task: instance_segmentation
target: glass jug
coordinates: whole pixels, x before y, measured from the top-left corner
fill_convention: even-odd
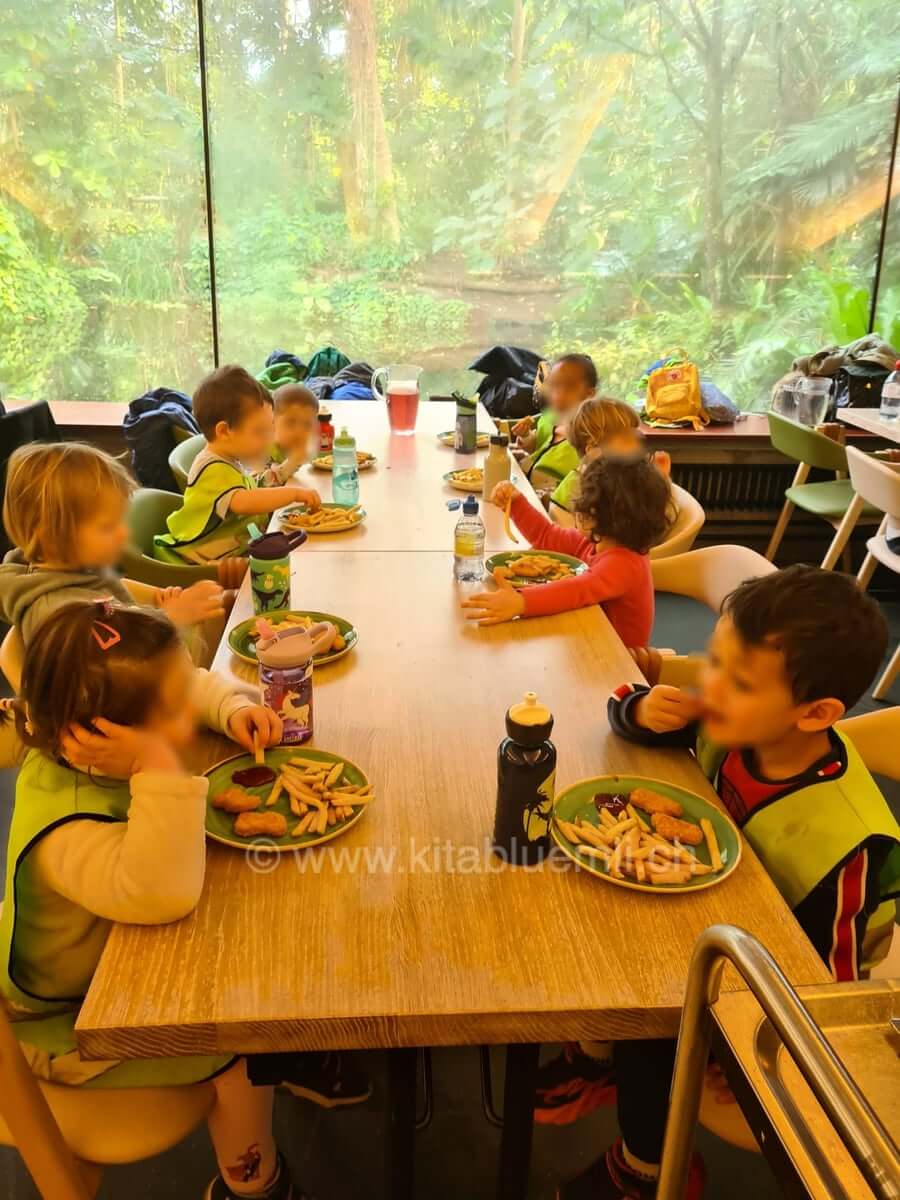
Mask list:
[[[371,386],[375,398],[384,400],[387,404],[390,428],[392,433],[408,436],[414,434],[419,400],[419,379],[423,368],[409,364],[397,364],[379,368],[373,374]],[[381,376],[385,377],[385,391],[379,387],[379,381]]]

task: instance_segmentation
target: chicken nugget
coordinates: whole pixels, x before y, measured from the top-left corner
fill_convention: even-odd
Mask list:
[[[667,813],[655,812],[651,816],[651,824],[659,835],[670,840],[693,846],[700,845],[704,840],[703,831],[698,826],[676,818]]]
[[[629,799],[632,804],[646,812],[665,814],[677,818],[683,815],[683,806],[677,801],[667,796],[647,788],[636,788],[630,794]]]
[[[263,798],[246,792],[241,787],[232,786],[212,797],[212,807],[231,813],[244,813],[256,810],[260,805]]]
[[[242,837],[250,837],[264,835],[275,838],[283,836],[287,829],[286,817],[281,813],[269,811],[265,812],[250,812],[246,811],[240,813],[235,819],[233,828],[236,835]]]

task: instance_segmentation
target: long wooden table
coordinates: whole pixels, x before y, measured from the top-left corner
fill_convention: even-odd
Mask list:
[[[177,924],[157,927],[117,926],[112,931],[77,1024],[81,1052],[96,1058],[271,1050],[519,1043],[528,1050],[508,1060],[508,1095],[520,1094],[517,1122],[507,1113],[501,1195],[520,1195],[522,1153],[526,1162],[537,1043],[572,1038],[642,1038],[675,1035],[693,940],[711,922],[741,923],[767,945],[794,984],[825,981],[825,969],[748,846],[738,869],[719,886],[686,896],[652,896],[611,886],[554,858],[539,871],[499,867],[489,851],[495,793],[495,758],[508,706],[534,689],[555,713],[559,788],[584,777],[619,771],[660,776],[716,799],[693,759],[685,753],[654,751],[623,742],[609,732],[605,706],[611,688],[637,675],[633,664],[599,607],[483,629],[463,621],[449,553],[396,546],[392,551],[301,550],[294,555],[293,606],[334,612],[355,622],[361,639],[352,654],[315,674],[315,744],[362,764],[377,786],[378,800],[349,834],[328,846],[268,861],[210,843],[205,890],[195,913]],[[200,751],[200,768],[234,750],[225,740],[208,734]],[[223,642],[214,665],[244,684],[249,679]],[[231,617],[235,623],[251,612],[246,586]],[[413,490],[427,496],[431,476]]]
[[[838,410],[837,415],[840,420],[845,423],[891,442],[900,444],[900,419],[885,421],[879,416],[879,409],[855,408],[844,408]]]

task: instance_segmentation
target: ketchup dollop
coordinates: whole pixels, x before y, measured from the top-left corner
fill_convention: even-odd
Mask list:
[[[232,776],[232,782],[239,786],[249,788],[262,786],[275,781],[276,774],[269,766],[257,765],[235,771]]]

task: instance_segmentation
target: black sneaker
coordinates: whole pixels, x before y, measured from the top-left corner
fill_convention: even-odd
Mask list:
[[[604,1156],[594,1162],[582,1174],[557,1188],[556,1200],[654,1200],[656,1193],[656,1180],[649,1180],[636,1175],[625,1162],[622,1151],[622,1141],[620,1137],[610,1148]],[[701,1158],[696,1153],[692,1160],[685,1200],[702,1200],[705,1184],[705,1169]]]
[[[282,1086],[294,1095],[312,1102],[323,1108],[332,1108],[350,1106],[366,1101],[372,1094],[371,1079],[355,1064],[355,1056],[334,1052],[304,1054],[296,1057],[291,1066],[290,1077],[282,1079]]]
[[[297,1188],[293,1184],[284,1159],[279,1152],[276,1174],[272,1182],[262,1190],[252,1193],[252,1200],[315,1200],[311,1195]],[[223,1177],[219,1174],[209,1185],[204,1194],[204,1200],[249,1200],[246,1193],[239,1194],[231,1191]],[[247,1154],[252,1156],[253,1146]]]
[[[603,1062],[584,1053],[577,1043],[568,1043],[558,1056],[538,1069],[534,1118],[537,1123],[548,1125],[568,1125],[601,1107],[614,1104],[616,1094],[614,1070],[611,1062]]]

